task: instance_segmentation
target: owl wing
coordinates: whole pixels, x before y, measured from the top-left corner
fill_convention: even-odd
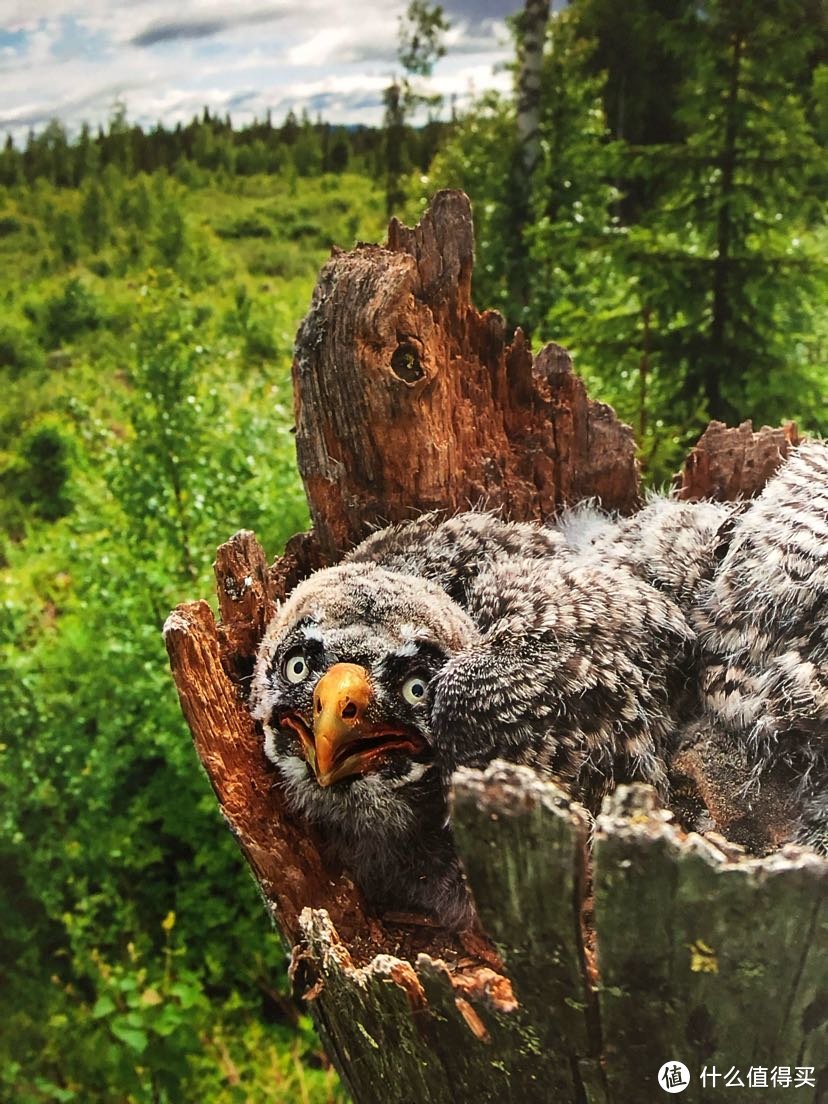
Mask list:
[[[631,573],[575,561],[517,559],[484,565],[468,594],[468,609],[483,633],[482,642],[451,658],[433,681],[431,689],[432,727],[448,770],[460,765],[481,765],[496,757],[532,764],[569,783],[584,800],[597,800],[618,780],[638,778],[666,788],[665,756],[688,649],[694,636],[677,605]]]

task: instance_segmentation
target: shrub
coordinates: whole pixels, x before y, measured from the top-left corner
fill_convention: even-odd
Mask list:
[[[21,463],[17,473],[18,495],[23,503],[32,507],[33,511],[44,520],[53,521],[67,514],[73,508],[69,487],[73,466],[74,444],[67,430],[56,419],[48,418],[40,421],[24,432],[18,449]]]
[[[261,238],[272,238],[272,230],[267,224],[254,216],[246,216],[216,228],[217,235],[224,239]]]
[[[277,358],[279,351],[279,346],[274,334],[273,322],[261,318],[256,318],[249,322],[246,328],[244,338],[244,352],[246,359],[253,361],[272,361]]]
[[[23,229],[23,224],[17,217],[8,214],[0,215],[0,238],[7,237],[19,232]]]
[[[24,309],[27,316],[40,328],[43,341],[48,348],[55,348],[66,342],[70,342],[80,334],[98,329],[105,323],[105,315],[98,299],[76,276],[67,281],[60,293],[49,298],[40,306],[30,304]]]
[[[11,376],[15,378],[43,367],[43,351],[28,333],[9,324],[0,324],[0,368],[8,369]]]

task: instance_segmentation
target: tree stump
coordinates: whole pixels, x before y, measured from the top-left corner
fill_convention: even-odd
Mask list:
[[[357,1104],[560,1101],[564,1104],[629,1104],[660,1099],[657,1076],[663,1063],[682,1061],[691,1071],[686,1101],[717,1100],[731,1067],[740,1069],[743,1086],[728,1086],[725,1100],[754,1100],[747,1069],[783,1067],[815,1069],[791,1099],[816,1102],[828,1089],[825,1047],[828,1000],[824,900],[828,863],[795,846],[755,859],[721,837],[684,832],[646,786],[620,788],[606,803],[591,841],[589,815],[564,793],[526,768],[496,762],[484,771],[462,770],[455,776],[452,805],[455,836],[485,931],[452,934],[405,917],[383,922],[368,912],[358,890],[341,871],[326,868],[312,832],[287,811],[244,698],[258,643],[275,606],[300,579],[340,556],[375,527],[431,509],[453,511],[481,504],[519,520],[545,520],[565,503],[595,496],[607,507],[629,513],[641,502],[633,439],[608,406],[590,401],[563,348],[548,345],[535,359],[519,331],[509,344],[500,317],[470,304],[473,246],[470,205],[461,192],[443,192],[413,230],[391,221],[387,244],[334,253],[323,269],[297,340],[294,373],[298,456],[315,530],[294,538],[271,569],[253,534],[242,531],[219,549],[216,566],[221,621],[217,624],[206,601],[179,605],[165,624],[166,643],[184,714],[224,816],[257,880],[273,920],[292,949],[292,982],[312,1011],[325,1046]],[[714,422],[692,454],[680,482],[682,496],[756,494],[795,437],[795,430],[727,430]],[[704,748],[694,750],[685,768],[700,793],[713,776]],[[794,1089],[767,1087],[761,1098],[786,1101]],[[700,1084],[703,1067],[721,1074],[713,1086]]]

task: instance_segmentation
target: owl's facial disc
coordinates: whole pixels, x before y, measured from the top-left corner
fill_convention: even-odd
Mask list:
[[[367,669],[352,663],[337,663],[326,672],[316,685],[313,696],[313,715],[312,730],[302,716],[294,712],[281,717],[281,724],[292,729],[299,737],[307,760],[322,788],[348,777],[368,773],[377,768],[390,750],[404,750],[413,755],[422,752],[426,746],[424,738],[412,729],[371,718],[376,711],[376,702]]]

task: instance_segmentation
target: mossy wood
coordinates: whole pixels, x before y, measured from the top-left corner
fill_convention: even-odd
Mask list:
[[[183,710],[223,814],[254,874],[272,918],[292,952],[292,982],[315,1016],[324,1043],[357,1104],[408,1104],[497,1101],[627,1104],[661,1099],[656,1073],[667,1060],[683,1060],[695,1077],[683,1100],[707,1102],[720,1094],[699,1086],[700,1069],[763,1066],[815,1066],[820,1087],[792,1089],[727,1088],[726,1100],[820,1100],[826,1090],[825,1053],[828,977],[824,899],[828,863],[792,847],[756,860],[721,838],[683,833],[646,787],[622,789],[609,800],[591,842],[588,815],[552,784],[507,763],[457,773],[453,797],[453,827],[485,932],[447,933],[414,918],[370,916],[357,889],[341,871],[326,868],[313,834],[287,811],[244,698],[258,642],[275,606],[298,580],[336,558],[374,526],[430,509],[485,504],[519,520],[549,518],[562,503],[592,495],[621,512],[637,508],[639,491],[632,436],[608,407],[589,401],[564,349],[550,345],[534,359],[520,333],[509,344],[500,317],[471,306],[472,228],[469,201],[459,192],[444,192],[413,230],[392,221],[387,244],[334,253],[320,275],[311,308],[299,331],[294,368],[298,456],[314,519],[314,533],[295,537],[272,568],[252,533],[240,532],[219,550],[216,567],[220,614],[218,624],[206,602],[185,603],[171,614],[164,633]],[[678,478],[682,496],[756,494],[796,437],[794,430],[729,429],[713,423]],[[739,789],[719,756],[706,755],[703,743],[688,752],[686,775],[698,794]],[[734,820],[733,801],[707,801],[720,832]]]

